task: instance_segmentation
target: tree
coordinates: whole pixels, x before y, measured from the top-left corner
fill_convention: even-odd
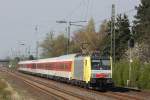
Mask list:
[[[88,23],[88,25],[83,28],[80,29],[74,33],[73,38],[74,39],[72,39],[74,44],[76,48],[76,50],[80,51],[80,48],[82,44],[87,44],[89,45],[85,48],[89,51],[92,51],[97,49],[98,45],[97,46],[98,39],[97,35],[95,31],[95,26],[93,18],[91,18]]]
[[[145,62],[149,62],[150,60],[150,53],[149,55],[150,49],[150,44],[149,46],[150,38],[150,15],[149,17],[150,13],[150,0],[141,0],[141,4],[137,7],[136,6],[137,11],[137,15],[135,16],[136,20],[135,19],[133,28],[136,41],[137,42],[142,45],[141,47],[142,51],[142,55],[140,56],[143,56],[139,58],[141,59],[145,59]]]
[[[66,44],[68,39],[63,35],[65,34],[61,34],[59,35],[54,39],[54,43],[53,50],[51,53],[52,53],[52,56],[58,56],[66,54],[67,50],[67,44]]]
[[[150,24],[149,26],[150,22],[150,15],[149,17],[150,13],[150,1],[148,0],[141,0],[141,4],[137,7],[136,6],[137,11],[137,15],[135,16],[136,20],[134,22],[135,26],[134,26],[136,33],[136,38],[141,40],[142,41],[150,41],[149,35],[150,33]]]
[[[116,54],[116,59],[118,60],[123,57],[123,56],[128,48],[128,41],[130,38],[131,37],[130,26],[128,18],[126,14],[122,15],[120,15],[122,14],[118,15],[116,25],[116,41],[115,39],[116,44],[115,42],[116,48],[115,47],[116,53],[115,51]]]
[[[65,54],[66,54],[66,50],[67,44],[66,46],[67,41],[67,38],[62,34],[59,35],[55,37],[54,36],[53,32],[51,32],[48,34],[47,35],[44,41],[42,42],[40,46],[42,47],[43,53],[42,51],[42,55],[44,58],[51,57],[59,56]]]
[[[108,28],[108,21],[106,20],[104,20],[102,24],[100,26],[99,30],[97,34],[98,34],[98,41],[100,42],[104,39],[107,34]],[[101,45],[101,44],[100,43],[100,45]]]
[[[51,32],[47,34],[45,39],[44,39],[40,45],[42,49],[43,53],[42,51],[42,56],[45,57],[50,57],[54,55],[50,52],[53,52],[54,42],[54,34],[55,33]]]
[[[33,55],[29,55],[28,59],[30,60],[34,60],[35,59]]]
[[[117,16],[115,24],[115,52],[116,58],[114,59],[119,60],[123,57],[123,56],[125,53],[125,52],[128,48],[128,40],[130,39],[131,35],[130,28],[129,28],[130,26],[128,18],[126,14],[122,15],[121,14]],[[107,26],[108,26],[107,30],[108,34],[106,35],[104,40],[103,41],[103,55],[110,55],[111,43],[111,21],[109,21]]]
[[[110,55],[110,46],[111,48],[110,44],[111,40],[110,42],[111,38],[110,40],[110,34],[111,28],[110,30],[111,26],[111,22],[106,20],[105,19],[101,25],[100,26],[98,34],[97,32],[98,36],[98,43],[99,41],[98,45],[100,46],[98,46],[100,50],[100,54],[103,55]]]
[[[89,33],[91,33],[95,32],[95,26],[94,19],[92,17],[89,21],[87,27],[86,25],[86,30],[85,31]]]

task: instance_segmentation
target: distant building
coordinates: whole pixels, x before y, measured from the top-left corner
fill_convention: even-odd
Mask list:
[[[0,67],[8,67],[9,63],[9,60],[0,60]]]

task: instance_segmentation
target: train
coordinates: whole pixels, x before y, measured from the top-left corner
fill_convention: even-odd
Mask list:
[[[95,53],[89,55],[81,54],[74,54],[64,55],[57,57],[43,59],[33,60],[21,61],[18,63],[19,67],[18,66],[18,71],[34,75],[36,75],[44,77],[55,80],[60,80],[58,81],[66,82],[72,84],[81,86],[87,88],[104,89],[108,87],[112,87],[113,86],[112,75],[112,58],[107,56],[103,57],[101,57],[97,54],[93,54]]]

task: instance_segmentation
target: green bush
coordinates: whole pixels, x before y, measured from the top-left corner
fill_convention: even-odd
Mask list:
[[[142,68],[141,69],[141,75],[139,77],[138,87],[145,89],[150,89],[150,64],[143,64]]]
[[[144,64],[139,61],[141,60],[136,59],[134,60],[133,61],[131,65],[131,69],[130,84],[131,87],[136,87],[144,89],[150,89],[150,64]],[[125,60],[121,60],[121,61],[115,63],[115,65],[113,65],[113,79],[116,86],[127,86],[127,80],[129,80],[129,61]]]
[[[131,86],[134,87],[138,87],[139,78],[141,75],[141,71],[142,65],[141,67],[142,63],[141,65],[140,60],[136,59],[136,61],[135,59],[131,65]]]
[[[128,67],[127,62],[122,60],[123,61],[118,62],[113,65],[113,79],[116,85],[119,86],[125,86],[126,84],[127,79],[128,81],[129,73],[129,65]]]

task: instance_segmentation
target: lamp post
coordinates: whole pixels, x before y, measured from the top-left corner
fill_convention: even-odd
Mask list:
[[[132,48],[134,48],[134,40],[133,35],[132,33],[129,41],[128,41],[129,55],[129,80],[127,80],[127,86],[132,86],[132,83],[131,85],[132,82],[131,83],[132,78],[132,65],[133,61],[132,56]]]
[[[21,58],[22,56],[22,59],[27,58],[29,57],[30,53],[30,45],[28,45],[24,43],[19,43],[19,53],[20,53],[19,57]],[[22,47],[23,48],[20,47],[21,45]],[[22,49],[22,50],[21,51],[21,49]]]
[[[22,60],[24,59],[24,52],[22,51],[20,46],[23,46],[24,48],[25,44],[26,43],[19,43],[19,57],[23,59]]]
[[[60,24],[64,23],[62,24],[68,24],[67,27],[68,32],[67,30],[68,35],[67,46],[67,54],[69,54],[70,50],[69,51],[70,43],[70,34],[71,26],[73,25],[74,26],[78,26],[82,27],[82,25],[78,25],[75,23],[88,22],[86,21],[66,21],[60,20],[62,21],[56,21],[56,23],[62,23]]]
[[[37,37],[36,44],[36,59],[38,59],[38,54],[39,56],[38,52],[39,54],[38,48],[39,50],[39,42]],[[38,25],[36,25],[35,28],[35,32],[37,35],[38,31]]]

